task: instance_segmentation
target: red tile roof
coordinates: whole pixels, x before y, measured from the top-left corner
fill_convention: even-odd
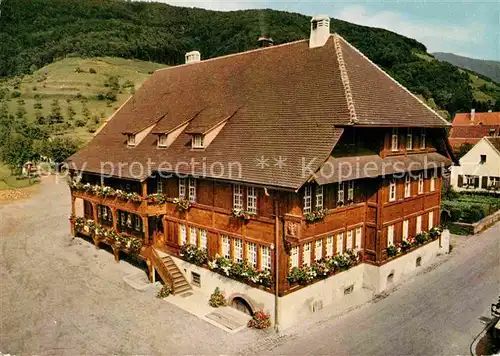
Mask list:
[[[486,137],[486,139],[500,154],[500,137]]]
[[[314,172],[326,161],[341,135],[345,125],[384,126],[445,127],[449,124],[381,70],[339,36],[334,34],[323,47],[310,49],[306,40],[203,61],[156,71],[135,94],[112,118],[88,145],[70,158],[75,167],[91,172],[109,174],[114,166],[113,175],[142,180],[156,170],[202,175],[216,178],[296,189],[309,179],[310,174],[302,169],[304,164]],[[192,150],[187,132],[204,132],[229,117],[228,122],[210,145],[203,150]],[[155,132],[167,132],[191,119],[190,124],[169,148],[157,149]],[[151,133],[134,148],[128,148],[122,132],[135,132],[158,122]],[[148,159],[154,162],[141,171],[139,165],[117,171],[118,166],[135,162],[146,164]],[[228,174],[229,162],[239,162],[242,175]],[[206,171],[214,162],[221,162],[226,171]],[[196,167],[181,164],[193,160],[205,163],[205,172],[200,164]]]
[[[466,142],[473,144],[475,144],[480,141],[482,137],[488,136],[492,134],[500,134],[500,125],[469,125],[459,126],[454,124],[450,131],[449,138],[450,143],[454,148],[458,148],[462,144]]]
[[[474,114],[474,118],[471,122],[471,113],[457,113],[453,120],[453,126],[474,125],[500,125],[500,112],[480,112]]]

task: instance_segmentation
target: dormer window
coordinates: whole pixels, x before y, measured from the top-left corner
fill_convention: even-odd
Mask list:
[[[167,134],[160,134],[158,140],[158,147],[160,148],[164,148],[168,147]]]
[[[204,139],[203,135],[199,134],[194,134],[192,140],[192,148],[197,149],[204,148]]]
[[[135,134],[131,134],[127,135],[127,145],[130,147],[134,147],[136,144],[136,139]]]

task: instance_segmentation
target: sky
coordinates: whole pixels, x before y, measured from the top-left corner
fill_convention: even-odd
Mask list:
[[[500,0],[459,1],[439,0],[383,0],[375,1],[371,0],[359,1],[317,0],[240,0],[236,1],[224,0],[154,0],[179,6],[198,7],[209,9],[226,11],[243,9],[268,8],[300,13],[308,15],[321,14],[326,14],[332,17],[350,22],[367,26],[384,28],[415,39],[424,44],[430,52],[449,52],[473,58],[500,60]]]

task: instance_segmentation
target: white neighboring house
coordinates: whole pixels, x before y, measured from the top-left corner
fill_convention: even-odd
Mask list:
[[[468,190],[487,191],[493,191],[500,194],[500,137],[483,137],[475,146],[460,159],[460,166],[453,166],[451,172],[451,184],[455,190],[460,191]]]

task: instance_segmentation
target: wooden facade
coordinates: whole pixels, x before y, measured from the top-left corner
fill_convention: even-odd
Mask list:
[[[389,226],[394,231],[393,244],[400,243],[403,237],[403,229],[407,228],[407,236],[415,236],[418,231],[427,231],[430,227],[439,226],[442,170],[403,173],[398,176],[380,176],[372,178],[356,179],[320,186],[312,180],[297,191],[275,189],[268,187],[241,184],[241,200],[245,209],[249,192],[255,192],[257,212],[248,219],[233,216],[235,185],[231,183],[219,180],[199,178],[194,179],[195,197],[186,211],[180,211],[174,203],[151,204],[145,200],[148,194],[161,193],[173,198],[179,197],[180,177],[164,178],[153,176],[142,182],[104,178],[84,173],[82,180],[137,192],[144,200],[138,203],[126,202],[113,197],[100,197],[80,191],[72,191],[73,211],[75,215],[75,198],[82,198],[85,202],[85,216],[101,222],[103,218],[97,215],[99,206],[109,207],[113,219],[104,221],[119,231],[124,227],[119,225],[121,212],[132,214],[141,220],[141,235],[146,245],[151,245],[170,254],[178,256],[182,244],[187,242],[207,249],[209,257],[226,254],[233,259],[254,259],[256,269],[270,268],[273,272],[277,262],[279,269],[279,295],[285,295],[290,289],[287,278],[293,260],[299,266],[308,261],[353,249],[360,250],[363,262],[378,265],[387,262],[388,232]],[[438,149],[434,138],[427,132],[425,148],[419,144],[419,134],[413,143],[417,148],[408,151],[403,134],[398,137],[398,152],[391,148],[392,131],[385,129],[373,129],[374,137],[367,148],[377,148],[379,156],[410,155],[414,152],[433,152]],[[341,152],[353,144],[358,149],[363,145],[362,140],[368,140],[370,129],[365,129],[352,143],[348,129],[333,154]],[[309,195],[311,210],[322,209],[326,214],[323,220],[308,222],[304,211],[306,188]],[[137,233],[133,226],[129,232]],[[279,256],[276,262],[276,248]]]

